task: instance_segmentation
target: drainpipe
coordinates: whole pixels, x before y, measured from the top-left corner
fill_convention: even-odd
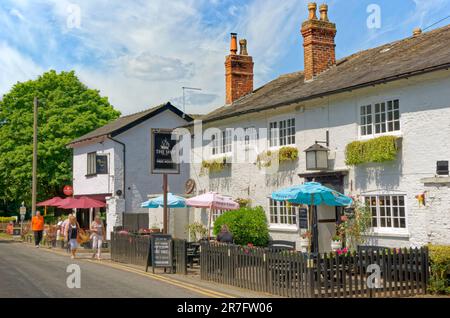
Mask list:
[[[122,194],[124,200],[126,197],[126,147],[125,143],[122,142],[115,139],[110,136],[112,135],[108,135],[107,138],[114,142],[115,142],[121,145],[123,149],[123,183],[122,187],[123,189]]]

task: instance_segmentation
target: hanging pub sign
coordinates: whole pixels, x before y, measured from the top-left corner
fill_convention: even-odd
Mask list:
[[[299,224],[298,225],[299,229],[309,229],[308,224],[308,209],[304,208],[299,208],[298,220]]]
[[[177,157],[175,152],[177,141],[173,139],[172,134],[172,130],[162,129],[152,129],[151,136],[151,174],[180,174],[180,166],[177,161]]]

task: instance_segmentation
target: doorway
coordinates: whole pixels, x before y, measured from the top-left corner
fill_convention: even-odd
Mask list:
[[[321,205],[316,207],[317,215],[317,227],[318,239],[313,240],[314,246],[313,250],[323,253],[327,253],[332,251],[331,246],[332,238],[336,235],[337,226],[341,223],[340,219],[343,212],[343,207],[336,207]],[[328,172],[326,173],[320,173],[299,175],[300,177],[305,179],[306,182],[317,182],[325,186],[341,193],[344,193],[344,178],[347,174],[347,172]]]

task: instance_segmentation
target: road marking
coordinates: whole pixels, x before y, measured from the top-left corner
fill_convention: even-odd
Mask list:
[[[145,277],[150,278],[180,287],[184,288],[199,294],[214,298],[234,298],[234,296],[218,292],[212,290],[188,283],[179,281],[177,280],[160,275],[141,271],[139,270],[125,265],[119,264],[100,262],[89,259],[78,258],[77,261],[86,261],[95,264],[109,266],[109,267],[134,273]],[[64,252],[50,249],[43,248],[42,250],[63,256],[67,256],[68,254]]]
[[[121,265],[109,263],[100,263],[103,265],[118,269],[123,270],[144,276],[148,278],[152,278],[158,280],[188,289],[197,293],[206,295],[210,297],[219,298],[234,298],[233,296],[214,291],[188,283],[179,281],[160,275],[141,271],[137,269],[132,268],[125,265]],[[98,262],[90,260],[86,260],[92,263],[99,264]]]

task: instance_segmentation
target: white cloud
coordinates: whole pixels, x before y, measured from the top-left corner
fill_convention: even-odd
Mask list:
[[[6,93],[10,90],[12,86],[19,81],[25,81],[34,78],[44,70],[29,58],[22,55],[21,53],[10,47],[5,43],[0,43],[0,92]]]

